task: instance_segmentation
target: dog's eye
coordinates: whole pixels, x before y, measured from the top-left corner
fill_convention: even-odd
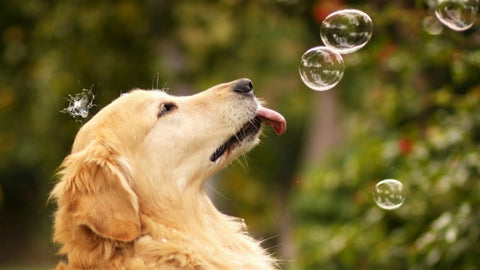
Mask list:
[[[156,116],[160,117],[170,112],[176,108],[178,107],[173,103],[162,103],[160,106],[158,115]]]

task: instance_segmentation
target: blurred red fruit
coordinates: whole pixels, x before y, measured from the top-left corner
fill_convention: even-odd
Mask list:
[[[412,148],[412,142],[410,139],[406,138],[400,138],[398,142],[398,145],[400,153],[404,155],[408,155],[411,152]]]

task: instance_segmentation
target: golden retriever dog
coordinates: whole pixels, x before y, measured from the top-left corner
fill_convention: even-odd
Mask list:
[[[55,214],[54,241],[61,245],[60,254],[66,255],[68,261],[59,263],[56,269],[130,269],[134,270],[151,269],[233,269],[277,269],[276,261],[245,230],[244,225],[239,219],[225,215],[215,208],[203,188],[204,180],[256,145],[262,124],[272,125],[279,135],[286,130],[286,121],[282,115],[261,105],[254,96],[252,82],[246,78],[218,85],[196,95],[181,97],[171,96],[160,90],[134,90],[118,98],[101,110],[79,130],[70,153],[64,160],[59,171],[60,179],[50,195],[59,204]]]

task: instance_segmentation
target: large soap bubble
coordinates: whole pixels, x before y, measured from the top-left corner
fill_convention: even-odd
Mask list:
[[[365,46],[372,36],[373,28],[373,24],[371,18],[365,13],[359,10],[351,9],[344,9],[332,13],[325,18],[321,25],[320,36],[325,45],[341,54],[347,54],[356,51]]]
[[[308,50],[302,55],[299,70],[300,76],[303,82],[310,88],[317,91],[324,91],[330,89],[339,83],[343,76],[345,66],[341,55],[324,46],[317,46],[319,47],[314,47]]]
[[[463,31],[469,29],[474,23],[476,16],[478,8],[479,0],[437,0],[435,7],[435,14],[439,21],[446,26],[455,31]]]
[[[383,209],[392,210],[400,207],[403,203],[405,199],[405,190],[403,185],[400,181],[393,179],[386,179],[377,183],[374,190],[373,194],[376,204]]]

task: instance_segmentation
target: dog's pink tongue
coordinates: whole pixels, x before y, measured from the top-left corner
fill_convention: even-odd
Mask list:
[[[260,107],[257,112],[257,117],[264,123],[268,125],[272,125],[278,135],[283,134],[286,130],[287,123],[286,122],[285,118],[279,113],[273,110],[260,106]]]

